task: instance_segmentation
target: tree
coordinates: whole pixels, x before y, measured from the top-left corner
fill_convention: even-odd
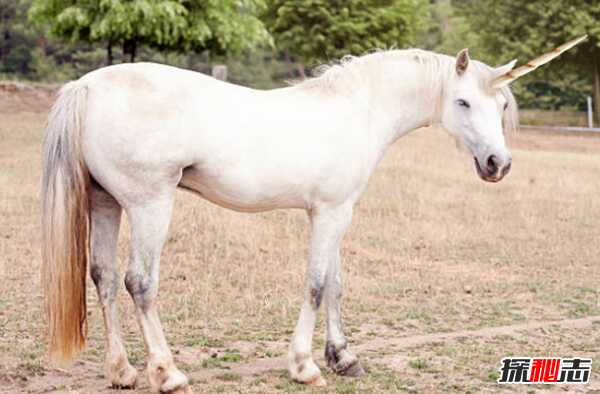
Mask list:
[[[456,13],[451,0],[436,0],[432,3],[431,12],[431,20],[429,29],[424,34],[420,34],[419,39],[419,45],[426,49],[430,49],[436,52],[454,56],[463,48],[468,48],[471,56],[478,60],[482,60],[489,57],[481,44],[481,38],[474,29],[473,30],[465,17]]]
[[[30,72],[30,64],[32,57],[30,48],[36,45],[36,38],[35,34],[28,30],[23,17],[26,13],[29,6],[29,2],[25,0],[0,0],[0,58],[2,61],[0,65],[0,72],[13,74],[18,73],[24,74]]]
[[[199,52],[209,50],[218,53],[234,52],[251,47],[257,43],[269,41],[269,36],[262,23],[255,15],[264,8],[263,0],[34,0],[29,14],[31,20],[37,23],[50,26],[50,32],[59,37],[74,42],[105,43],[108,65],[113,61],[113,46],[121,45],[124,53],[129,55],[130,61],[134,62],[139,46],[144,45],[160,50],[191,51]]]
[[[337,59],[349,54],[360,55],[370,50],[405,46],[414,43],[416,33],[423,25],[427,12],[428,0],[268,0],[269,5],[265,20],[278,48],[298,58],[303,62],[312,65]]]
[[[561,80],[566,75],[576,75],[579,80],[593,81],[596,117],[600,120],[600,23],[600,1],[572,0],[568,2],[557,0],[529,0],[525,2],[510,0],[456,0],[459,12],[467,18],[471,26],[479,35],[488,52],[507,60],[517,57],[526,61],[567,41],[583,34],[589,34],[589,39],[561,56],[557,63],[537,70],[529,76],[522,78],[524,83],[536,82],[538,90],[545,83],[547,89],[557,88],[561,84],[552,84],[552,80]]]

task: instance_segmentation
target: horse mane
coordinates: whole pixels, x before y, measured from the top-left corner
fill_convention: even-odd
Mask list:
[[[340,94],[348,93],[365,84],[385,83],[385,73],[381,72],[384,65],[391,61],[414,61],[424,70],[425,80],[418,92],[429,95],[432,102],[440,109],[443,96],[445,83],[455,70],[455,58],[450,56],[420,49],[390,50],[376,50],[361,56],[346,55],[338,61],[318,66],[312,71],[313,77],[294,83],[298,88],[316,91],[327,94]],[[503,115],[503,126],[505,134],[515,132],[518,127],[518,109],[516,101],[509,87],[507,86],[499,89],[509,105]],[[494,76],[492,66],[472,59],[469,66],[475,69],[482,89],[493,89],[491,85]]]

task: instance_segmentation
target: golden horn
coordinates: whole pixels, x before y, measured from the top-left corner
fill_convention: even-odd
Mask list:
[[[492,83],[493,88],[499,88],[504,87],[518,78],[531,72],[559,56],[564,52],[570,49],[586,39],[589,36],[585,35],[568,42],[556,48],[555,49],[536,58],[523,65],[516,68],[496,78]]]

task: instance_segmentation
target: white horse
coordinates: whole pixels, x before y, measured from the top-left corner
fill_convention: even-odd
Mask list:
[[[341,375],[359,376],[363,371],[356,356],[350,352],[342,328],[340,305],[342,293],[339,246],[352,217],[353,207],[387,148],[397,139],[418,128],[438,123],[465,145],[473,157],[477,172],[484,181],[497,182],[510,170],[511,158],[503,133],[515,126],[517,107],[506,83],[495,84],[513,68],[515,62],[496,68],[471,60],[464,49],[456,58],[418,50],[395,50],[367,54],[328,68],[321,76],[287,88],[260,91],[228,84],[194,72],[156,64],[127,64],[101,68],[63,87],[49,117],[44,144],[43,205],[43,279],[48,305],[50,353],[54,362],[66,362],[85,346],[85,289],[87,262],[102,306],[107,337],[106,372],[113,386],[134,387],[138,373],[129,363],[120,332],[115,302],[119,281],[116,260],[117,241],[122,209],[131,223],[131,250],[124,284],[134,302],[148,352],[147,374],[155,392],[190,392],[187,377],[176,368],[156,311],[160,255],[166,238],[177,187],[189,190],[220,206],[245,212],[295,208],[306,210],[313,226],[303,303],[289,348],[289,372],[295,381],[319,385],[325,383],[311,353],[316,314],[324,299],[326,308],[327,336],[325,355],[328,366]]]

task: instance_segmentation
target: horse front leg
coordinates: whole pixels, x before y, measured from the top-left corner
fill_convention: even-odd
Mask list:
[[[325,358],[329,367],[336,373],[340,375],[357,377],[364,375],[364,371],[359,362],[357,357],[349,351],[347,341],[343,332],[343,327],[341,313],[342,286],[340,262],[339,249],[334,259],[330,264],[326,279],[326,301],[327,323],[327,339],[325,351]]]
[[[135,304],[137,317],[144,337],[148,356],[147,372],[152,391],[162,393],[191,393],[186,376],[176,368],[161,326],[157,309],[157,301],[159,277],[160,254],[166,239],[173,203],[173,195],[169,195],[152,202],[148,202],[143,205],[126,208],[131,225],[131,250],[130,261],[125,280],[125,285]]]
[[[312,357],[312,341],[316,320],[316,315],[324,297],[327,273],[331,262],[335,259],[338,254],[340,242],[351,220],[352,214],[352,204],[345,204],[337,207],[321,206],[313,208],[309,213],[312,225],[312,231],[309,261],[305,281],[305,289],[304,300],[290,345],[289,352],[289,370],[292,378],[299,382],[316,385],[325,385],[326,383]]]

